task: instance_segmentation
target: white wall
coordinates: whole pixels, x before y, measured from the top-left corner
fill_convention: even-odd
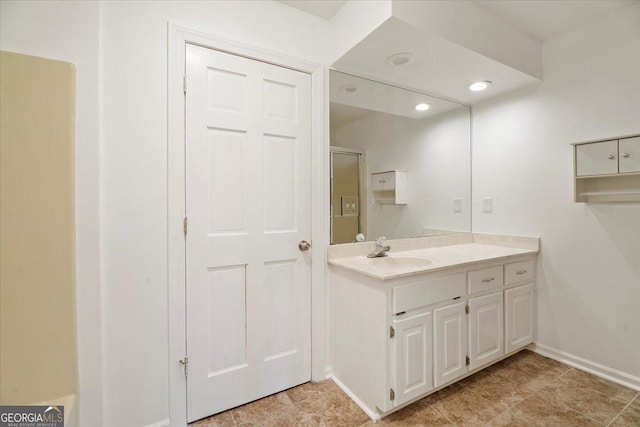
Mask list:
[[[417,120],[389,114],[374,112],[332,131],[331,145],[365,151],[365,172],[366,186],[370,188],[370,173],[394,170],[408,170],[409,201],[407,205],[391,205],[371,204],[372,196],[369,188],[362,203],[366,203],[367,241],[383,235],[390,239],[421,236],[424,228],[448,230],[469,231],[471,227],[470,146],[470,118],[469,109],[464,107],[424,120]],[[461,213],[453,213],[453,197],[463,199],[463,209]]]
[[[99,149],[98,92],[99,60],[98,48],[99,32],[99,4],[95,2],[4,1],[0,2],[0,49],[75,63],[77,70],[76,95],[76,260],[77,323],[79,363],[79,385],[80,425],[99,426],[102,415],[102,362],[101,319],[99,227]]]
[[[167,133],[167,22],[316,62],[329,64],[391,15],[391,3],[386,1],[349,2],[330,22],[273,1],[141,2],[46,1],[42,2],[1,1],[1,49],[74,62],[78,68],[77,137],[77,266],[80,401],[80,424],[90,426],[141,426],[168,421],[167,324]]]
[[[581,204],[572,202],[572,142],[640,133],[640,5],[635,5],[597,23],[548,41],[544,46],[544,81],[540,86],[488,101],[473,107],[473,232],[490,232],[540,236],[542,249],[539,261],[538,300],[538,342],[542,345],[633,376],[640,381],[640,323],[638,315],[640,304],[640,204]],[[482,199],[492,195],[494,213],[482,214]]]
[[[101,131],[104,206],[102,220],[104,227],[103,243],[104,301],[104,371],[104,422],[106,426],[141,426],[168,420],[168,402],[167,215],[167,21],[181,26],[320,63],[330,63],[334,55],[346,49],[339,41],[331,42],[333,26],[330,22],[278,3],[269,1],[247,2],[145,2],[102,2],[101,25]],[[358,40],[358,31],[366,31],[366,24],[353,31],[343,28],[337,32]],[[377,14],[370,18],[375,22]]]

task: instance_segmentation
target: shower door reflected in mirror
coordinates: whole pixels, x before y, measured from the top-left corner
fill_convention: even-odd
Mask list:
[[[331,147],[330,167],[331,171],[331,244],[351,243],[355,240],[358,233],[363,233],[363,206],[361,202],[362,186],[362,155],[359,151]]]

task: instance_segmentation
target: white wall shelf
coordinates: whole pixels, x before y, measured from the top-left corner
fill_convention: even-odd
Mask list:
[[[634,135],[624,137],[573,144],[574,150],[574,202],[640,202],[640,136]]]

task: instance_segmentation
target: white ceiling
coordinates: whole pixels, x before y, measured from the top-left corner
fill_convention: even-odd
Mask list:
[[[579,27],[596,21],[600,18],[632,4],[637,4],[640,0],[520,0],[516,1],[494,0],[475,0],[479,4],[499,18],[508,23],[520,31],[540,41],[544,41],[572,30]]]
[[[332,18],[335,14],[348,0],[277,0],[280,2],[293,7],[320,17],[326,19]]]
[[[540,41],[544,41],[574,29],[582,25],[597,21],[597,19],[633,4],[637,4],[640,0],[481,0],[474,0],[479,4],[501,19],[507,22],[521,32]],[[348,0],[277,0],[282,3],[329,20]]]
[[[351,75],[342,73],[332,70],[330,74],[330,118],[331,128],[339,127],[374,111],[401,116],[414,119],[426,119],[460,107],[467,108],[463,105],[435,97]],[[420,103],[426,103],[431,106],[427,111],[416,111],[414,107]],[[345,86],[350,86],[358,89],[352,93],[344,93],[339,89]]]
[[[464,103],[470,104],[538,82],[535,78],[442,38],[431,35],[420,29],[396,18],[390,18],[334,63],[333,67],[337,70],[404,87],[412,88],[422,92],[441,96]],[[412,52],[416,57],[414,62],[400,67],[389,66],[385,61],[387,57],[398,52]],[[485,92],[472,92],[468,90],[468,84],[480,80],[490,80],[494,84]]]

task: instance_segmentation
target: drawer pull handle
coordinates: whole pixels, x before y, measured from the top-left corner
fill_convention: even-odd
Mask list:
[[[492,281],[495,280],[495,277],[490,277],[492,278],[488,278],[482,279],[481,283],[482,282],[483,283],[487,283]]]
[[[623,153],[622,156],[624,158],[628,158],[629,156],[629,154],[627,153]]]
[[[607,157],[608,159],[612,160],[616,157],[612,154],[609,154]]]
[[[520,270],[516,272],[517,275],[521,275],[527,273],[527,270]]]

